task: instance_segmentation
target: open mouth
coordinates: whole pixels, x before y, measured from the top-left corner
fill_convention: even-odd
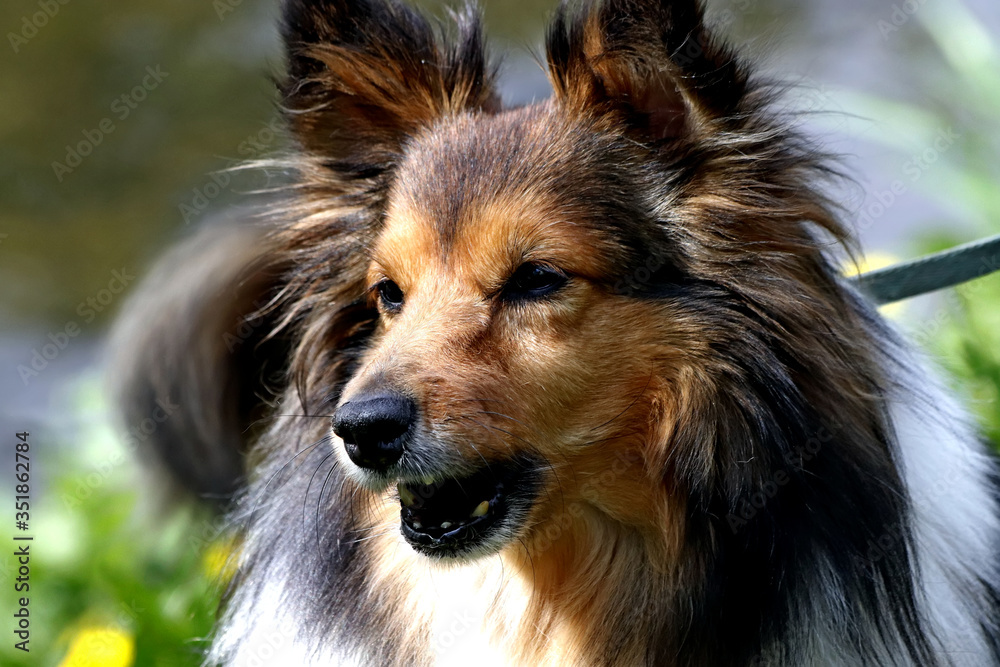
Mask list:
[[[456,557],[497,550],[513,537],[519,524],[523,522],[535,494],[537,482],[533,467],[523,460],[504,463],[494,463],[467,477],[441,480],[425,479],[423,484],[399,483],[398,489],[401,506],[401,529],[404,537],[417,552],[439,557]]]

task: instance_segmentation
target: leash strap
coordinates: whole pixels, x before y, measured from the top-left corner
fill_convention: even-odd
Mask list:
[[[879,306],[960,284],[1000,270],[1000,234],[979,241],[963,245],[938,253],[890,267],[869,272],[852,279],[855,285]]]

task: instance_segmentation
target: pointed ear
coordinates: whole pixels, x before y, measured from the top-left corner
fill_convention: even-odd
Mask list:
[[[289,0],[284,4],[283,31],[289,73],[281,89],[291,129],[303,148],[341,178],[376,178],[394,164],[406,139],[442,116],[468,110],[496,110],[501,105],[493,87],[494,70],[487,61],[478,14],[470,7],[454,15],[456,27],[448,40],[426,18],[396,0]]]
[[[723,120],[737,116],[747,91],[747,75],[728,48],[711,37],[704,25],[702,6],[695,0],[587,0],[571,8],[569,0],[563,0],[550,26],[546,42],[550,74],[557,99],[565,108],[589,114],[618,114],[647,140],[654,142],[694,136]]]

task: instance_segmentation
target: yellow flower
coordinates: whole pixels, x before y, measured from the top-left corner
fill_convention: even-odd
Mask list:
[[[106,627],[86,627],[77,632],[71,642],[68,653],[58,667],[131,667],[135,659],[135,642],[132,635],[118,628]]]
[[[857,265],[849,264],[842,269],[844,277],[852,277],[872,271],[892,266],[901,262],[899,258],[888,253],[872,252],[860,258]],[[894,303],[882,306],[878,309],[883,315],[891,319],[898,319],[905,310],[905,303]]]
[[[226,583],[235,573],[237,569],[239,544],[236,538],[221,538],[208,546],[202,558],[202,571],[211,579]]]

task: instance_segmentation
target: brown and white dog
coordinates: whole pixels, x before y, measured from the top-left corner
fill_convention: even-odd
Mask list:
[[[396,0],[286,0],[282,22],[289,68],[280,93],[296,152],[288,196],[260,223],[208,229],[174,254],[150,280],[120,332],[119,382],[130,420],[140,419],[165,400],[182,407],[150,437],[180,480],[202,495],[237,492],[236,517],[246,531],[240,566],[208,661],[225,665],[653,665],[671,667],[1000,665],[1000,531],[993,462],[955,404],[872,308],[839,277],[827,250],[851,241],[820,189],[829,171],[822,157],[773,110],[774,90],[754,78],[743,61],[708,31],[696,0],[606,0],[562,4],[547,33],[547,61],[555,96],[530,107],[504,108],[499,99],[475,11],[464,11],[442,29]]]

